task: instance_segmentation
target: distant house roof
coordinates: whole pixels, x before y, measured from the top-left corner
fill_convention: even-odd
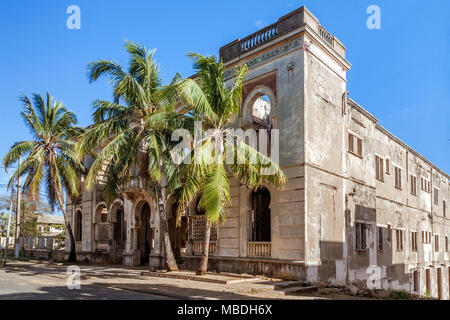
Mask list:
[[[64,217],[62,216],[44,215],[38,217],[37,222],[39,224],[64,224]]]

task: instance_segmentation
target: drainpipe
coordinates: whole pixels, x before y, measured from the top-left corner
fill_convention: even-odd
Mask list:
[[[348,229],[346,228],[350,227],[351,219],[350,210],[348,206],[348,197],[350,196],[354,196],[355,194],[355,190],[351,193],[347,193],[345,196],[345,224],[345,228],[346,248],[346,276],[346,285],[350,284],[349,283],[349,251],[350,253],[349,246],[349,242],[347,241],[348,237]]]
[[[433,169],[431,166],[430,173],[430,200],[431,222],[432,241],[431,245],[432,244],[431,254],[433,259],[432,260],[433,266],[434,264],[434,255],[433,242],[435,242],[434,227],[434,220],[433,205],[434,203],[433,198],[434,194],[433,181]]]
[[[349,221],[347,220],[348,210],[349,212],[348,205],[348,194],[346,194],[345,197],[345,217],[344,215],[345,223],[345,229],[346,247],[347,245],[346,252],[346,257],[345,255],[346,261],[346,285],[348,285],[349,277],[349,255],[348,244],[349,246],[347,239],[348,239],[347,232],[347,226],[349,225]]]

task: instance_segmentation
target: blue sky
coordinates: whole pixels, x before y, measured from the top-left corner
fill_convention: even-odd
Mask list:
[[[87,0],[74,0],[68,1],[2,0],[0,4],[0,25],[2,44],[0,52],[1,135],[0,152],[1,159],[13,142],[30,137],[19,116],[21,107],[17,99],[19,91],[29,94],[49,92],[77,113],[81,126],[91,123],[91,103],[95,98],[111,98],[110,86],[104,80],[90,85],[86,77],[86,64],[97,59],[110,57],[124,64],[128,61],[122,46],[125,39],[139,42],[150,48],[157,48],[157,57],[166,83],[178,71],[183,76],[192,75],[192,64],[184,55],[192,50],[204,54],[217,54],[220,46],[251,33],[266,25],[276,21],[279,17],[303,5],[307,6],[329,32],[339,38],[347,48],[347,57],[353,67],[348,74],[350,96],[378,118],[381,124],[446,172],[450,174],[450,121],[450,0],[417,1],[413,0],[315,0],[295,1],[289,0],[267,1],[262,0],[190,1],[129,0],[125,1]],[[369,30],[366,26],[367,6],[377,4],[381,10],[382,30]],[[74,4],[81,8],[81,30],[70,30],[66,27],[67,7]],[[9,176],[1,170],[0,185],[7,182]]]

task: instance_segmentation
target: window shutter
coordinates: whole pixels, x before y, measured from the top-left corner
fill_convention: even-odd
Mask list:
[[[376,179],[379,180],[379,157],[377,156],[375,157],[376,167]]]
[[[362,156],[362,140],[358,138],[357,141],[357,146],[358,150],[357,151],[358,155]]]
[[[354,152],[353,143],[353,135],[351,134],[349,134],[349,151]]]

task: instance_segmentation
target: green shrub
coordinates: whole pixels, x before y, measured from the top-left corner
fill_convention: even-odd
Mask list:
[[[386,299],[393,300],[408,300],[413,298],[413,296],[409,293],[403,290],[394,290],[389,293],[389,294],[386,298]]]

